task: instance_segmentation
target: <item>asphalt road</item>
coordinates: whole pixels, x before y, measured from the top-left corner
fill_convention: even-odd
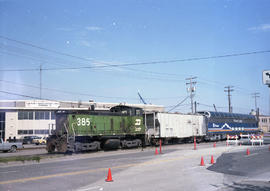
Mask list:
[[[3,167],[0,168],[0,190],[38,190],[42,191],[55,190],[73,190],[85,184],[93,183],[98,180],[106,178],[108,169],[114,166],[113,173],[117,173],[128,168],[140,163],[147,162],[155,157],[153,150],[146,149],[142,152],[139,148],[134,150],[116,151],[104,152],[100,153],[82,154],[67,156],[60,160],[54,162],[50,161],[47,161],[43,163],[25,164]],[[166,150],[167,154],[176,150],[171,148]]]
[[[232,190],[241,191],[247,190],[270,191],[270,154],[269,147],[254,147],[257,149],[249,148],[250,152],[250,156],[246,154],[246,150],[241,152],[224,153],[217,159],[216,163],[208,168],[209,170],[225,174],[227,179],[231,179],[234,184],[225,186],[224,190]]]
[[[198,150],[193,150],[193,144],[189,144],[175,145],[163,147],[163,155],[154,155],[155,148],[150,147],[141,152],[141,149],[123,150],[104,152],[99,152],[79,154],[75,154],[58,158],[48,159],[44,160],[39,163],[35,162],[0,164],[0,190],[5,190],[16,191],[25,190],[29,191],[33,190],[46,191],[55,190],[86,191],[95,190],[99,191],[106,190],[114,191],[123,190],[146,190],[213,190],[236,190],[253,183],[263,188],[269,188],[267,183],[268,179],[262,179],[269,176],[270,171],[268,146],[260,147],[253,147],[249,156],[245,155],[246,146],[232,146],[226,147],[224,142],[217,143],[217,148],[213,148],[213,143],[205,143],[197,145]],[[113,182],[105,182],[109,167],[112,170]],[[218,158],[215,165],[209,168],[209,163],[211,154]],[[208,169],[199,165],[200,157],[205,156],[205,162]],[[244,186],[238,186],[244,184]]]

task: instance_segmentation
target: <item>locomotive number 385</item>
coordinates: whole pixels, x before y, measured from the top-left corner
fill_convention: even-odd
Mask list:
[[[77,118],[77,126],[90,126],[90,118]]]

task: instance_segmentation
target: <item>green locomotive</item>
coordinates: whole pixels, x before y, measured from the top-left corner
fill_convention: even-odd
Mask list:
[[[143,121],[143,112],[141,108],[137,108],[120,105],[111,108],[110,111],[75,111],[71,112],[65,111],[60,111],[56,112],[56,128],[47,140],[47,151],[51,153],[57,150],[59,152],[64,152],[71,151],[71,152],[92,150],[109,149],[138,147],[144,144],[145,127]]]

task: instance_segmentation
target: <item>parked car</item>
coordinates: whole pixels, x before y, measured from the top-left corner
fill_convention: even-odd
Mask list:
[[[18,149],[24,148],[23,147],[21,142],[10,142],[12,143],[8,142],[4,142],[2,138],[0,140],[0,151],[6,152],[11,151],[9,152],[14,152]]]
[[[33,144],[39,145],[40,144],[46,144],[46,137],[40,137],[33,139],[32,143],[33,141]]]
[[[25,136],[23,139],[23,144],[32,144],[34,139],[39,138],[38,136]]]

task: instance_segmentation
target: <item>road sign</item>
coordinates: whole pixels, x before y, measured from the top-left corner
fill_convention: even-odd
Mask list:
[[[263,71],[263,83],[266,85],[270,85],[270,70],[267,70]]]

